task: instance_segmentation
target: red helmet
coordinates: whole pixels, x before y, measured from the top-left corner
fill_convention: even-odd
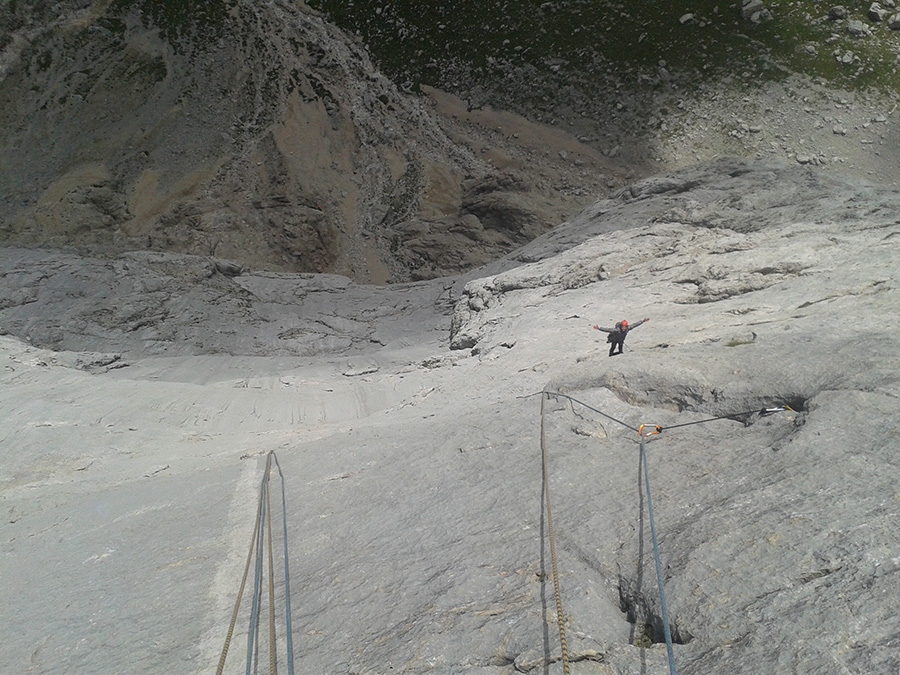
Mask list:
[[[620,324],[622,328],[623,329],[627,329],[629,324],[627,320],[622,320]]]

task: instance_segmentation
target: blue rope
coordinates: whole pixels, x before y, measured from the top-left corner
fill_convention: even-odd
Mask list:
[[[670,675],[676,675],[673,646],[670,632],[667,608],[665,599],[662,569],[654,521],[650,488],[649,471],[647,461],[644,436],[642,433],[640,443],[641,460],[643,464],[647,497],[648,514],[651,531],[651,536],[654,553],[660,600],[661,615],[667,651]]]
[[[260,488],[260,500],[259,519],[257,528],[258,534],[256,542],[257,549],[253,598],[248,636],[247,657],[245,675],[251,675],[254,650],[254,640],[258,631],[258,617],[259,613],[263,560],[263,541],[264,537],[262,525],[265,521],[266,507],[266,496],[268,489],[268,479],[271,460],[271,456],[267,458],[265,471]]]
[[[284,563],[285,595],[285,607],[288,675],[294,675],[294,663],[292,639],[289,563],[287,526],[287,521],[285,487],[285,481],[284,476],[276,455],[273,450],[271,454],[275,462],[281,481],[283,528]]]
[[[620,425],[638,433],[640,437],[640,455],[643,466],[647,497],[648,514],[649,518],[659,592],[661,617],[667,650],[670,675],[676,675],[673,646],[665,597],[662,569],[653,513],[648,466],[646,452],[645,435],[643,431],[644,424],[638,429],[566,394],[553,391],[545,390],[539,393],[549,396],[562,397],[580,405]],[[668,426],[666,429],[671,429],[756,413],[762,417],[787,410],[793,410],[788,405],[765,408],[757,411],[749,411]],[[654,435],[663,432],[663,427],[656,425]],[[542,400],[542,425],[543,423],[543,398]]]
[[[276,670],[276,649],[274,645],[275,628],[274,623],[273,562],[270,495],[269,491],[272,459],[277,466],[281,482],[284,565],[286,642],[288,665],[288,675],[294,675],[294,664],[291,617],[289,559],[287,532],[286,488],[284,475],[274,451],[269,451],[266,461],[265,471],[260,483],[259,498],[255,524],[243,576],[223,649],[221,653],[216,675],[222,674],[249,572],[255,549],[256,560],[253,596],[247,642],[246,669],[244,674],[249,675],[258,665],[260,647],[259,642],[259,622],[262,603],[262,592],[264,553],[264,543],[268,541],[270,641],[270,669]],[[262,525],[268,521],[268,539]]]

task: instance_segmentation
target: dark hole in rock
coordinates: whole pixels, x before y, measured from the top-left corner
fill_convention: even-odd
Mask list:
[[[620,576],[619,583],[620,609],[626,616],[627,621],[633,626],[630,638],[631,644],[641,647],[648,647],[653,644],[666,642],[662,619],[659,612],[658,603],[654,602],[631,580]],[[679,626],[676,618],[672,616],[670,608],[669,617],[670,623],[669,628],[673,644],[686,645],[694,638],[687,630]]]

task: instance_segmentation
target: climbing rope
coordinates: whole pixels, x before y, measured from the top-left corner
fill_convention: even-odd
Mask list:
[[[284,576],[284,588],[286,639],[287,663],[288,675],[294,675],[292,632],[291,613],[289,561],[288,546],[285,483],[284,476],[276,455],[272,452],[272,458],[274,461],[280,477],[282,501],[282,517],[283,531],[282,536],[283,544]]]
[[[559,392],[546,390],[541,394],[545,394],[548,396],[564,398],[572,402],[580,405],[632,431],[638,432],[638,429],[593,407],[588,404],[574,398],[566,394]]]
[[[251,675],[254,651],[258,637],[258,625],[262,576],[263,552],[264,537],[262,532],[266,511],[266,495],[268,486],[269,466],[269,459],[267,458],[266,468],[260,489],[260,522],[256,529],[259,534],[255,542],[251,542],[251,549],[255,543],[256,555],[253,601],[250,618],[250,628],[248,632],[247,646],[246,667],[245,675]]]
[[[250,675],[259,656],[259,616],[262,604],[263,564],[264,552],[268,559],[268,609],[269,659],[270,675],[277,674],[277,645],[276,634],[272,513],[269,486],[273,460],[281,481],[286,655],[288,675],[294,675],[292,637],[285,476],[273,450],[267,454],[265,469],[260,485],[255,523],[239,589],[215,675],[222,675],[255,552],[255,578],[247,646],[246,675]],[[653,424],[653,431],[644,432],[648,425],[642,424],[636,428],[594,407],[563,393],[547,390],[541,392],[541,442],[544,495],[546,509],[552,572],[564,675],[569,675],[570,670],[559,579],[549,485],[549,474],[545,417],[545,401],[552,397],[566,399],[638,433],[640,438],[640,457],[643,469],[648,511],[660,599],[661,616],[667,651],[670,675],[676,675],[673,647],[664,592],[663,574],[653,511],[645,440],[648,436],[660,434],[664,428]],[[786,405],[731,414],[669,426],[664,429],[671,429],[753,414],[764,416],[793,409]]]
[[[251,675],[259,655],[259,623],[262,600],[264,569],[264,557],[267,558],[268,586],[268,611],[269,663],[270,675],[277,675],[277,660],[273,545],[272,514],[269,486],[273,459],[281,481],[283,538],[286,653],[288,675],[293,675],[293,651],[291,621],[289,562],[287,538],[287,519],[284,475],[273,450],[267,454],[265,469],[260,485],[257,513],[243,575],[215,675],[222,675],[247,582],[250,568],[255,556],[255,575],[247,643],[246,665],[245,674]]]
[[[245,567],[231,619],[217,669],[215,675],[222,675],[224,668],[227,654],[236,624],[239,610],[249,572],[250,565],[253,559],[254,542],[256,542],[261,513],[262,500],[259,501],[255,525],[251,540],[251,546],[246,561]]]
[[[647,498],[647,507],[658,586],[661,618],[666,646],[669,670],[670,675],[677,675],[674,657],[674,652],[665,593],[661,559],[653,511],[650,481],[645,439],[649,436],[661,434],[664,428],[658,424],[652,425],[642,424],[636,428],[568,395],[544,389],[541,400],[541,446],[543,469],[543,477],[554,586],[556,593],[557,610],[563,658],[564,673],[569,674],[568,659],[558,579],[549,492],[549,475],[547,459],[545,421],[545,400],[552,396],[564,398],[638,433],[640,440],[640,459],[643,470],[644,481]],[[670,429],[711,422],[716,420],[756,414],[762,417],[787,410],[794,411],[788,405],[774,407],[731,414],[664,427]]]
[[[758,414],[761,418],[770,415],[780,412],[789,411],[796,412],[787,405],[781,406],[728,414],[710,418],[663,427],[656,425],[657,432],[661,432],[665,429],[671,429],[706,423],[723,419],[728,419],[738,417],[742,417],[754,414]]]
[[[559,632],[564,675],[569,675],[569,662],[563,612],[560,589],[553,527],[551,503],[549,489],[549,479],[548,462],[546,448],[545,421],[545,404],[546,396],[541,397],[541,443],[544,492],[547,516],[548,535],[550,546],[551,566],[555,595],[557,614],[557,621]]]
[[[270,499],[270,493],[267,486],[266,493],[267,511],[268,557],[269,623],[270,674],[275,675],[277,672],[276,661],[277,663],[276,642],[275,609],[274,582],[274,567],[272,537],[272,529]]]
[[[665,599],[664,585],[660,555],[653,513],[649,474],[646,451],[645,434],[640,433],[640,452],[644,473],[648,515],[651,532],[651,537],[654,554],[659,594],[661,618],[663,625],[670,675],[676,675],[673,644],[669,624],[667,607]]]

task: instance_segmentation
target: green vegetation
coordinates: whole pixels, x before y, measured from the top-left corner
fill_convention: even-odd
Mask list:
[[[873,25],[874,38],[856,39],[846,33],[846,22],[837,23],[826,18],[830,6],[811,0],[766,3],[774,19],[756,24],[740,17],[735,0],[670,0],[666,2],[598,0],[482,0],[478,2],[451,0],[440,3],[387,2],[383,0],[310,0],[310,4],[328,15],[339,26],[362,37],[381,68],[401,85],[416,86],[423,83],[450,89],[497,85],[497,79],[516,67],[545,71],[556,66],[570,73],[576,70],[587,83],[654,74],[662,63],[671,74],[708,79],[732,75],[747,80],[750,87],[754,78],[779,79],[789,72],[805,73],[844,86],[899,88],[900,31],[889,31],[885,25]],[[866,21],[867,4],[852,3],[850,17]],[[849,64],[839,63],[834,50],[858,56]]]
[[[651,648],[656,641],[654,638],[654,632],[652,626],[647,623],[637,623],[634,638],[634,645],[640,648]]]

